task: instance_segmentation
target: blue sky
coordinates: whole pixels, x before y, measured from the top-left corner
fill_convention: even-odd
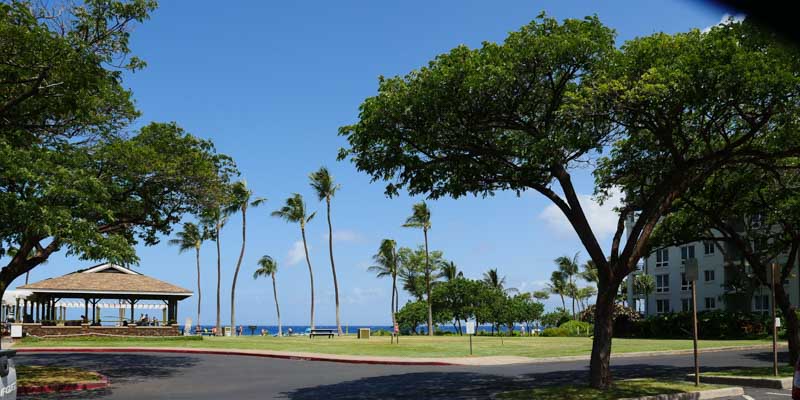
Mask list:
[[[310,209],[325,212],[309,188],[307,174],[326,164],[343,187],[333,202],[335,252],[341,292],[343,324],[386,324],[389,320],[390,280],[379,280],[366,270],[382,238],[394,238],[402,247],[422,244],[422,232],[401,227],[415,199],[404,196],[388,200],[383,194],[383,184],[372,184],[348,162],[336,162],[337,150],[346,143],[337,134],[337,127],[356,121],[360,101],[376,92],[377,76],[404,74],[462,43],[474,48],[484,41],[500,41],[543,11],[559,19],[595,15],[618,32],[618,42],[661,31],[670,33],[705,27],[719,22],[725,11],[699,2],[681,1],[406,1],[398,2],[350,1],[247,1],[228,2],[164,0],[149,22],[136,27],[131,39],[134,53],[147,61],[148,67],[125,78],[143,114],[139,124],[151,121],[176,121],[191,133],[214,140],[219,150],[234,157],[252,190],[270,201],[249,213],[248,245],[237,289],[237,321],[241,323],[275,324],[275,315],[270,283],[251,279],[257,258],[267,253],[279,260],[278,288],[284,325],[308,323],[308,271],[299,253],[300,228],[269,216],[293,191],[305,195]],[[578,240],[544,198],[533,193],[500,193],[487,199],[468,198],[430,202],[432,213],[431,248],[440,250],[471,278],[478,278],[487,268],[498,268],[510,285],[527,291],[541,288],[553,269],[553,258],[583,250]],[[164,244],[138,249],[141,261],[138,271],[195,290],[194,258]],[[307,228],[317,292],[317,324],[334,324],[333,286],[327,252],[325,219],[317,218]],[[236,215],[223,232],[223,322],[229,321],[230,284],[240,244],[240,222]],[[213,243],[207,243],[202,252],[203,323],[214,322],[216,272]],[[584,194],[594,226],[603,233],[615,222],[609,208],[591,204],[592,181],[588,171],[574,171],[579,191]],[[59,254],[31,273],[32,282],[91,265]],[[195,297],[180,303],[180,320],[194,315]],[[550,309],[560,301],[554,297],[546,303]],[[609,232],[600,237],[607,243]],[[23,284],[20,278],[11,287]]]

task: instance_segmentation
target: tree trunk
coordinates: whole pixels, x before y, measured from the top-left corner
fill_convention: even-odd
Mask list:
[[[277,316],[278,330],[278,336],[282,338],[282,325],[281,321],[280,310],[278,301],[276,283],[275,273],[273,271],[272,276],[273,290]]]
[[[394,332],[394,326],[396,325],[395,304],[396,298],[395,300],[396,288],[396,275],[393,275],[392,286],[392,292],[390,308],[391,310],[392,332]]]
[[[606,389],[612,384],[612,377],[610,367],[610,360],[613,331],[614,294],[618,289],[618,283],[610,283],[608,288],[598,289],[597,300],[595,304],[595,318],[593,344],[590,362],[590,385],[595,388]]]
[[[201,324],[200,320],[201,314],[201,302],[202,298],[201,287],[201,282],[200,277],[201,273],[200,262],[200,247],[196,245],[196,255],[197,277],[197,291],[198,295],[197,300],[197,316],[196,325],[199,327]]]
[[[560,296],[562,303],[562,308],[565,312],[566,310],[565,299],[563,294],[560,294]]]
[[[308,251],[306,238],[304,226],[301,224],[301,231],[303,242],[305,255],[308,267],[310,278],[311,297],[310,318],[310,329],[315,329],[314,318],[315,303],[314,298],[315,298],[314,287],[314,283],[313,272]]]
[[[425,242],[426,266],[426,289],[428,312],[428,319],[427,323],[428,329],[428,336],[434,336],[433,327],[432,309],[431,296],[431,284],[430,280],[431,276],[431,270],[429,260],[429,253],[428,244],[427,229],[423,229]]]
[[[241,213],[242,211],[242,245],[240,251],[239,257],[237,262],[234,274],[232,283],[231,298],[231,326],[234,332],[236,328],[235,317],[235,293],[238,276],[245,251],[246,241],[246,211],[247,209],[246,204],[242,206]]]
[[[789,365],[793,366],[796,365],[800,348],[800,336],[798,320],[796,312],[796,307],[791,304],[788,294],[783,287],[782,282],[778,282],[775,287],[775,305],[780,308],[786,323],[786,329],[789,351]]]
[[[217,262],[217,276],[216,299],[216,336],[222,336],[221,325],[221,256],[220,243],[221,239],[220,234],[221,228],[219,219],[217,219],[216,230],[215,228],[216,238]]]
[[[342,335],[342,331],[340,319],[340,310],[339,291],[337,277],[335,267],[333,252],[333,242],[332,229],[330,205],[330,197],[326,197],[327,209],[327,219],[329,230],[329,251],[335,294],[336,320],[337,332],[340,337]]]

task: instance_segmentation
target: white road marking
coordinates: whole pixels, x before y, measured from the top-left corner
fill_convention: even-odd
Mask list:
[[[746,400],[755,400],[754,398],[748,395],[742,395],[742,397]]]
[[[781,393],[767,392],[764,394],[779,396],[791,397],[791,394]]]

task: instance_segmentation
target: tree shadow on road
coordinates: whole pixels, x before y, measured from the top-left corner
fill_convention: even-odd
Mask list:
[[[100,354],[82,353],[41,353],[39,354],[18,354],[15,359],[16,365],[33,365],[67,367],[76,367],[98,372],[108,377],[113,385],[121,383],[132,384],[155,378],[166,378],[178,374],[184,369],[193,367],[198,363],[198,359],[188,356],[156,355],[124,353],[104,353]],[[111,394],[111,389],[103,389],[94,391],[78,392],[71,394],[59,394],[55,396],[45,396],[39,395],[34,398],[83,399],[91,399],[98,398]]]

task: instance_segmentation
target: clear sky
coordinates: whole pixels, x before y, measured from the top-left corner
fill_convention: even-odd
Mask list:
[[[356,121],[360,101],[376,93],[378,75],[405,74],[461,43],[474,48],[484,41],[500,41],[543,11],[561,20],[595,14],[618,33],[618,42],[661,31],[671,33],[718,24],[725,10],[693,1],[465,1],[249,1],[165,0],[149,21],[135,28],[132,37],[133,52],[148,62],[148,67],[125,78],[143,114],[139,124],[151,121],[175,121],[195,135],[213,139],[219,150],[234,157],[252,190],[270,201],[248,213],[248,245],[237,288],[237,323],[275,324],[275,313],[269,280],[252,280],[256,259],[267,253],[279,260],[278,290],[284,324],[307,324],[309,308],[308,272],[302,257],[299,227],[268,216],[294,191],[305,195],[309,209],[325,212],[308,185],[308,174],[326,164],[342,187],[332,204],[336,262],[339,278],[343,324],[389,324],[390,279],[379,280],[366,270],[382,238],[394,238],[402,247],[422,244],[422,232],[401,227],[416,199],[405,197],[386,199],[381,182],[372,184],[348,162],[336,162],[337,150],[346,143],[337,133],[337,127]],[[469,277],[478,279],[487,268],[498,268],[510,286],[529,291],[542,288],[553,269],[553,258],[583,250],[578,240],[544,198],[534,193],[502,193],[486,199],[467,198],[432,202],[431,248],[443,251]],[[195,291],[194,255],[180,255],[164,242],[152,248],[139,247],[139,271]],[[335,323],[331,268],[328,260],[325,219],[317,218],[307,228],[316,285],[318,325]],[[222,293],[223,323],[229,321],[230,284],[240,244],[240,217],[236,215],[222,233],[223,262]],[[602,207],[591,202],[592,181],[588,171],[575,171],[577,184],[588,205],[590,217],[605,244],[615,221],[608,204]],[[203,323],[214,322],[216,270],[213,242],[202,248]],[[31,281],[60,275],[92,264],[58,255],[32,272]],[[195,297],[180,304],[180,320],[194,316]],[[560,301],[553,297],[547,304],[550,310]],[[21,277],[11,287],[23,284]]]

